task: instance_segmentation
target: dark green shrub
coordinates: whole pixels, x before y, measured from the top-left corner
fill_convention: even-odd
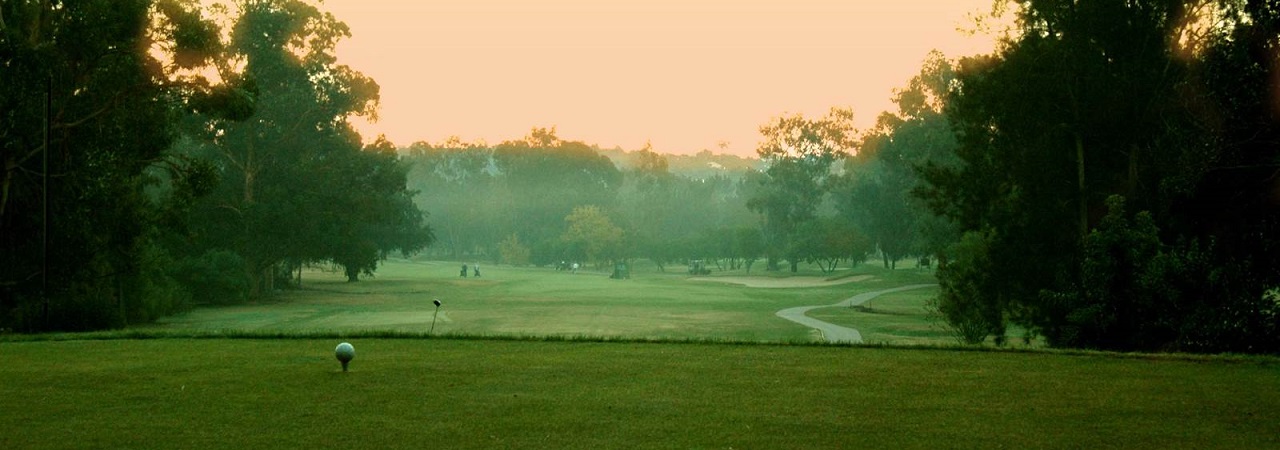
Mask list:
[[[990,255],[991,233],[968,232],[963,235],[960,241],[951,247],[952,261],[938,269],[937,275],[942,289],[934,304],[940,314],[960,341],[970,344],[982,343],[989,336],[995,336],[998,343],[1003,343],[1006,326],[1003,303],[998,289],[994,287],[996,270]]]
[[[198,257],[185,260],[180,263],[175,271],[175,276],[191,294],[192,301],[196,304],[213,304],[218,305],[243,303],[248,299],[249,283],[243,258],[233,252],[224,250],[211,250]]]

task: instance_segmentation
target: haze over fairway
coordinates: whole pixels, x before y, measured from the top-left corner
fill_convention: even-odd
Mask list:
[[[782,278],[747,274],[742,269],[694,279],[676,269],[664,273],[647,264],[630,280],[615,280],[587,267],[575,274],[545,268],[486,265],[484,278],[459,278],[453,262],[393,259],[382,263],[375,278],[351,284],[339,270],[305,269],[301,289],[283,293],[274,302],[199,309],[160,320],[157,330],[177,332],[227,330],[259,332],[305,332],[327,330],[350,332],[426,333],[429,326],[439,335],[599,337],[610,338],[724,340],[747,342],[803,342],[823,340],[823,334],[774,316],[778,310],[809,305],[828,305],[857,294],[934,281],[932,271],[911,269],[889,270],[866,263],[827,277],[818,277],[811,268],[801,276]],[[912,313],[893,316],[911,323],[885,333],[868,333],[867,342],[902,344],[947,345],[956,341],[948,331],[930,323],[922,302],[915,302]],[[876,327],[879,318],[855,317],[849,308],[833,308],[843,310],[828,313],[831,319],[852,327]],[[444,303],[434,325],[432,299]]]
[[[328,0],[322,5],[350,26],[353,36],[338,46],[339,60],[375,79],[382,88],[380,119],[376,124],[358,124],[367,141],[381,133],[402,146],[421,140],[437,143],[451,136],[494,143],[523,136],[534,126],[557,126],[561,136],[605,147],[641,148],[648,140],[661,153],[693,153],[703,149],[753,155],[762,122],[788,112],[819,116],[832,106],[852,106],[860,126],[870,125],[881,110],[892,109],[891,92],[916,74],[927,53],[936,48],[951,57],[990,52],[992,38],[963,34],[957,28],[972,28],[968,15],[990,8],[989,0],[917,0],[858,2],[825,0],[732,2],[715,0],[672,1],[458,0]]]

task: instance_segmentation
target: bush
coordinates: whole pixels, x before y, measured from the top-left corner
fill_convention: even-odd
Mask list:
[[[520,242],[517,235],[513,233],[506,239],[500,243],[498,251],[500,256],[500,262],[507,264],[519,266],[529,265],[530,261],[531,250],[525,245]]]
[[[247,301],[249,289],[249,280],[246,272],[244,260],[236,253],[224,250],[211,250],[198,257],[188,259],[180,263],[175,271],[175,276],[192,295],[192,301],[197,304],[238,304]]]
[[[137,274],[129,279],[125,293],[129,307],[125,312],[125,318],[128,324],[151,322],[161,317],[181,312],[189,309],[191,301],[191,293],[175,278],[177,266],[168,253],[160,246],[152,242],[148,242],[141,248]]]
[[[933,304],[960,342],[971,344],[981,343],[989,336],[995,336],[997,343],[1003,344],[1006,326],[1004,310],[998,289],[994,289],[995,267],[990,256],[990,245],[993,237],[991,232],[968,232],[963,235],[960,241],[951,247],[952,261],[938,269],[937,274],[942,290]]]
[[[1061,326],[1042,329],[1051,346],[1128,351],[1148,351],[1239,352],[1262,353],[1280,351],[1280,308],[1248,261],[1215,261],[1213,243],[1204,245],[1193,239],[1168,246],[1160,241],[1160,231],[1149,213],[1139,212],[1131,217],[1126,213],[1122,196],[1108,198],[1108,214],[1084,241],[1078,280],[1063,288],[1043,291],[1041,301],[1051,304],[1061,317],[1048,318]]]

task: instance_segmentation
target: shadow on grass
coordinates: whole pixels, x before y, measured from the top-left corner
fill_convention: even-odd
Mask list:
[[[550,335],[480,334],[446,333],[430,335],[423,332],[377,331],[263,331],[241,330],[196,331],[148,330],[120,330],[79,333],[11,334],[0,335],[0,343],[91,340],[205,339],[252,339],[256,340],[323,339],[399,339],[551,342],[580,343],[671,344],[750,346],[772,347],[783,346],[808,347],[832,347],[960,352],[984,352],[1014,354],[1032,354],[1099,357],[1161,361],[1183,361],[1217,363],[1243,363],[1267,366],[1280,366],[1280,355],[1161,353],[1128,353],[1073,349],[999,347],[986,345],[936,344],[833,343],[807,340],[787,341],[753,341],[718,338],[692,338],[688,339],[623,337],[579,335]]]

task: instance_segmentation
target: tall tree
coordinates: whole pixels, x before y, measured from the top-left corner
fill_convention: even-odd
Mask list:
[[[941,53],[934,51],[925,61],[920,73],[911,79],[906,87],[895,92],[896,113],[883,113],[878,119],[876,127],[863,136],[857,155],[846,160],[844,173],[834,187],[836,206],[843,216],[857,225],[875,244],[880,251],[885,267],[890,268],[896,266],[896,261],[907,255],[945,255],[944,248],[958,236],[949,232],[949,222],[932,214],[914,193],[923,186],[916,171],[930,164],[953,168],[956,141],[943,110],[944,102],[955,76],[950,62]]]
[[[1272,132],[1273,108],[1230,93],[1249,85],[1265,90],[1273,56],[1262,49],[1275,45],[1274,9],[1259,2],[1219,2],[1216,8],[1192,8],[1205,2],[1166,0],[1104,2],[1020,1],[1020,30],[997,55],[963,61],[947,108],[960,142],[956,154],[962,165],[926,170],[931,204],[983,241],[966,249],[984,254],[967,260],[985,261],[1002,270],[983,271],[962,267],[939,271],[946,297],[1002,314],[980,314],[996,332],[1010,319],[1046,336],[1052,345],[1119,349],[1200,348],[1200,330],[1226,322],[1254,342],[1277,342],[1274,325],[1255,325],[1276,320],[1262,299],[1275,281],[1273,257],[1240,265],[1239,257],[1276,246],[1266,235],[1278,211],[1265,199],[1274,173],[1274,141],[1253,141]],[[1097,268],[1113,265],[1146,272],[1145,262],[1110,256],[1115,242],[1143,241],[1122,224],[1130,223],[1142,234],[1158,230],[1162,243],[1144,254],[1186,267],[1196,266],[1207,245],[1214,261],[1197,282],[1181,284],[1193,270],[1155,270],[1182,293],[1166,297],[1183,301],[1160,308],[1130,308],[1111,300],[1125,295],[1099,295],[1099,290],[1125,291],[1135,284],[1098,276]],[[1186,28],[1206,25],[1210,38],[1201,50],[1186,51]],[[1134,324],[1163,321],[1180,324],[1162,339],[1133,338],[1158,335]],[[1239,158],[1237,142],[1252,142],[1260,158]],[[1120,194],[1128,208],[1108,208],[1104,199]],[[1244,110],[1238,129],[1221,120]],[[1241,41],[1252,41],[1254,50],[1233,53]],[[984,290],[948,290],[961,285],[989,287]],[[1230,212],[1252,210],[1249,221]],[[1152,226],[1143,225],[1142,214],[1149,214]],[[1221,330],[1210,334],[1221,337],[1232,333]]]
[[[534,129],[526,140],[505,142],[494,148],[494,163],[501,184],[495,188],[502,193],[497,199],[501,213],[501,229],[517,232],[521,241],[530,242],[533,253],[532,257],[534,264],[544,264],[561,258],[555,252],[564,218],[579,206],[594,205],[604,210],[611,210],[615,204],[616,194],[621,182],[621,174],[613,163],[590,146],[578,141],[563,141],[554,135],[554,130]]]
[[[430,240],[425,230],[415,225],[417,212],[407,201],[399,165],[383,148],[361,153],[360,139],[347,120],[354,116],[373,116],[378,102],[378,86],[373,80],[336,61],[334,53],[338,40],[350,36],[346,25],[311,4],[296,0],[242,0],[237,6],[239,14],[222,58],[224,70],[243,62],[243,72],[224,74],[224,78],[241,78],[251,81],[258,91],[258,108],[245,120],[237,122],[206,114],[188,128],[202,146],[192,155],[215,162],[222,180],[216,191],[195,211],[193,255],[228,248],[243,258],[252,297],[271,290],[283,263],[330,260],[346,266],[349,277],[373,269],[371,257],[394,248],[414,250]]]
[[[677,242],[688,236],[675,235],[681,231],[692,232],[692,226],[673,227],[672,219],[676,216],[678,209],[678,180],[668,169],[668,163],[665,157],[652,151],[652,146],[646,143],[645,147],[634,153],[634,167],[624,172],[623,182],[618,197],[618,210],[634,256],[646,257],[655,263],[661,270],[665,270],[665,264],[673,259],[689,256],[679,254],[681,250]]]
[[[335,214],[328,220],[330,228],[323,236],[323,257],[343,267],[349,281],[357,281],[361,274],[372,275],[380,262],[395,250],[406,256],[423,249],[433,241],[433,233],[424,223],[423,213],[414,206],[413,199],[414,193],[406,189],[407,166],[401,160],[393,144],[381,136],[361,151],[346,153],[343,158],[324,159],[314,173],[326,175],[317,179],[324,179],[322,202],[326,207],[324,211]]]
[[[747,202],[749,208],[760,213],[764,217],[763,233],[765,238],[769,270],[777,270],[778,260],[785,256],[790,256],[792,271],[797,271],[798,255],[786,255],[796,248],[792,244],[797,228],[813,219],[828,187],[832,163],[851,152],[855,142],[852,110],[833,108],[826,116],[816,119],[808,119],[799,114],[774,119],[760,128],[763,139],[756,152],[768,167],[762,174],[755,176],[754,196]]]
[[[415,197],[415,202],[423,211],[431,211],[433,226],[439,240],[437,248],[449,257],[464,259],[492,249],[497,242],[508,237],[514,231],[500,227],[502,221],[497,219],[502,213],[502,205],[510,204],[504,200],[504,192],[499,192],[493,162],[493,149],[479,143],[465,143],[455,137],[435,145],[420,141],[408,147],[406,156],[411,165],[409,175],[410,187],[423,193]]]
[[[150,236],[154,234],[151,218],[157,207],[145,193],[147,168],[163,160],[174,137],[174,121],[182,112],[206,101],[215,89],[198,76],[178,77],[180,70],[203,67],[216,46],[216,26],[201,16],[195,1],[168,0],[76,1],[3,2],[0,11],[0,146],[0,327],[23,330],[86,329],[118,326],[173,311],[173,295],[156,292],[163,271]]]
[[[624,235],[623,230],[615,225],[604,213],[601,209],[593,205],[588,205],[575,208],[564,220],[566,227],[562,237],[568,247],[575,250],[574,258],[601,264],[621,258]]]
[[[863,262],[872,248],[872,243],[861,233],[847,221],[832,217],[822,217],[806,223],[803,227],[795,245],[800,247],[799,251],[808,263],[818,263],[820,270],[825,273],[832,273],[841,261],[849,261],[855,265]]]
[[[1138,161],[1148,160],[1159,147],[1159,128],[1166,122],[1181,72],[1167,45],[1180,6],[1173,1],[1121,2],[1066,2],[1053,0],[1023,2],[1021,12],[1022,33],[994,58],[974,58],[961,63],[958,87],[949,111],[960,137],[959,158],[965,163],[958,168],[933,170],[929,176],[936,187],[933,205],[953,216],[966,230],[989,230],[991,259],[1008,269],[987,276],[997,277],[998,292],[982,293],[983,297],[1012,299],[1012,311],[1029,313],[1019,320],[1038,329],[1053,330],[1063,314],[1040,310],[1045,304],[1034,301],[1039,291],[1072,276],[1083,237],[1101,215],[1105,192],[1134,191],[1159,185],[1156,179],[1144,184]]]
[[[1273,290],[1280,282],[1280,190],[1280,83],[1280,67],[1275,60],[1280,51],[1280,9],[1274,2],[1251,0],[1250,1],[1188,2],[1188,19],[1183,25],[1180,55],[1191,56],[1192,89],[1182,91],[1181,104],[1193,117],[1181,129],[1168,131],[1179,141],[1189,143],[1180,154],[1173,169],[1166,172],[1162,188],[1177,187],[1173,192],[1192,192],[1173,198],[1168,215],[1156,214],[1163,235],[1183,234],[1183,241],[1197,241],[1200,245],[1175,245],[1175,249],[1194,261],[1199,252],[1208,260],[1208,270],[1194,271],[1195,283],[1179,290],[1189,303],[1182,309],[1185,315],[1176,316],[1184,326],[1175,343],[1177,348],[1200,351],[1280,352],[1280,299]],[[1204,36],[1199,42],[1194,39],[1195,26]]]

